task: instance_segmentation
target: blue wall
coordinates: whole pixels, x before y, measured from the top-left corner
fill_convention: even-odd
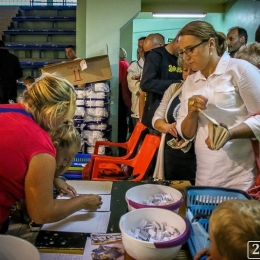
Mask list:
[[[257,28],[260,23],[260,2],[256,2],[251,0],[238,0],[238,1],[228,6],[226,13],[212,13],[208,14],[203,20],[207,21],[213,25],[217,31],[222,31],[223,33],[227,33],[228,29],[234,26],[240,26],[246,29],[248,33],[248,42],[254,41],[255,33]],[[132,59],[135,60],[136,56],[137,42],[139,37],[145,36],[151,33],[159,32],[164,35],[167,42],[167,38],[173,38],[180,29],[187,23],[195,19],[156,19],[152,19],[150,12],[145,16],[150,18],[141,18],[146,15],[140,14],[137,18],[133,20],[132,56]]]

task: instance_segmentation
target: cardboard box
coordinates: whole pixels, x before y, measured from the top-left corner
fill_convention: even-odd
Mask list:
[[[112,78],[112,74],[109,60],[108,55],[99,56],[83,59],[79,59],[72,61],[46,66],[41,69],[42,73],[56,73],[61,76],[68,80],[71,84],[75,85],[79,85],[87,83],[107,80]]]

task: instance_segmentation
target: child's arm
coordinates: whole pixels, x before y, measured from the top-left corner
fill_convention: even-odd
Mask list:
[[[211,259],[207,257],[210,257],[210,253],[208,249],[206,248],[205,248],[203,249],[195,255],[194,260],[204,260]]]
[[[55,176],[54,179],[53,183],[55,187],[61,196],[64,194],[68,194],[68,196],[73,197],[77,196],[77,193],[75,189],[71,186],[66,183],[66,181],[65,181],[60,178]]]

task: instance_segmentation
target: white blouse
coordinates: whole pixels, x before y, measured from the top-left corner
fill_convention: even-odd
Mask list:
[[[208,98],[207,108],[204,112],[211,117],[231,128],[244,122],[251,128],[258,140],[260,140],[260,116],[249,117],[260,111],[260,71],[254,66],[246,61],[231,58],[225,53],[221,58],[216,68],[215,72],[206,79],[200,71],[188,77],[183,86],[182,91],[181,104],[177,121],[177,130],[182,136],[181,125],[188,113],[188,99],[194,95],[202,95]],[[197,132],[195,139],[195,148],[197,159],[196,185],[231,187],[246,190],[254,185],[256,168],[255,160],[250,139],[235,139],[228,142],[219,150],[210,150],[205,143],[205,140],[208,136],[208,127],[206,118],[202,115],[199,118]]]

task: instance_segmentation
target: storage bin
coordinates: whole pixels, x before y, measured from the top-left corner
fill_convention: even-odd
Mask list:
[[[212,212],[216,207],[220,203],[227,200],[232,199],[252,199],[247,193],[241,190],[236,189],[215,187],[203,186],[190,186],[185,188],[186,212],[186,216],[191,225],[191,230],[190,237],[188,241],[188,245],[193,258],[197,252],[204,248],[210,248],[210,242],[208,232],[209,222],[209,218]]]
[[[83,154],[77,153],[71,165],[68,169],[68,171],[63,174],[64,177],[71,180],[78,179],[82,179],[82,171],[85,165],[89,162],[91,158],[91,154]]]
[[[80,153],[76,154],[76,155],[71,165],[73,168],[73,166],[76,167],[80,166],[83,167],[89,162],[91,158],[91,154],[78,154]]]

